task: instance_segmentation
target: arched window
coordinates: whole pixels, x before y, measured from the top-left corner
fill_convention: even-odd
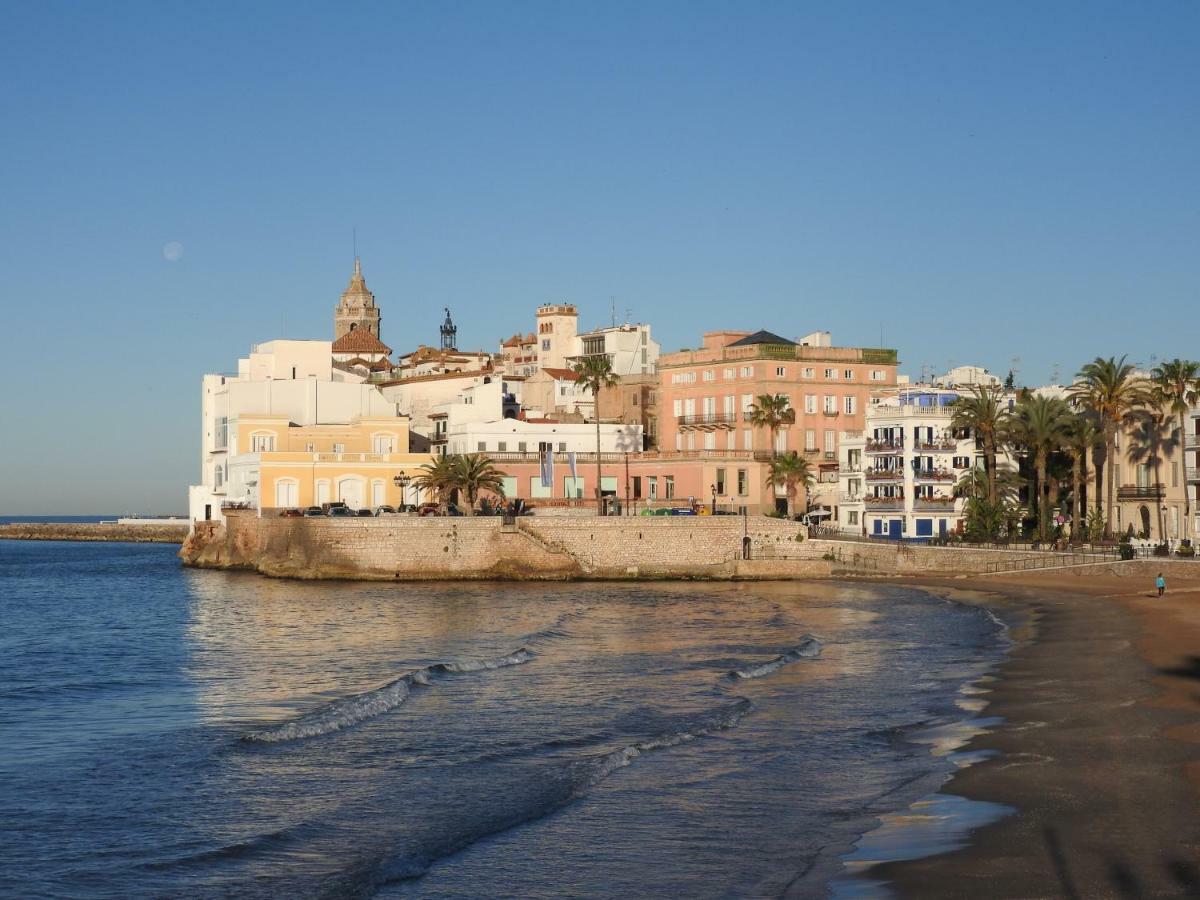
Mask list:
[[[352,331],[356,330],[357,327],[357,323],[351,323],[348,330]]]

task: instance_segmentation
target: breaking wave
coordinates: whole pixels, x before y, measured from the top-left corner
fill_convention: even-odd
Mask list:
[[[821,653],[822,645],[815,637],[807,636],[801,643],[782,654],[768,661],[755,665],[734,670],[730,674],[730,678],[743,679],[753,679],[768,675],[793,662],[806,658],[812,658],[817,656]]]
[[[337,699],[292,720],[244,734],[241,739],[248,742],[273,743],[320,736],[343,729],[392,710],[404,703],[414,686],[429,686],[433,677],[442,674],[461,674],[492,670],[525,663],[535,658],[533,652],[524,647],[504,656],[486,659],[464,660],[434,664],[415,670],[370,691]]]

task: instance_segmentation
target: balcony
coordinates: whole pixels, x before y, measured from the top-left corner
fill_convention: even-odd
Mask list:
[[[868,495],[863,498],[868,511],[897,511],[904,510],[905,506],[905,500],[903,496],[893,497],[877,497]]]
[[[839,410],[835,409],[824,409],[822,414],[827,417],[836,417],[840,415]]]
[[[1164,499],[1165,494],[1165,485],[1161,484],[1151,485],[1122,485],[1117,488],[1117,499],[1121,501],[1154,500]]]
[[[865,450],[868,453],[893,454],[902,453],[904,446],[903,441],[880,441],[872,439],[867,439]]]
[[[1186,449],[1200,449],[1200,434],[1185,434],[1185,438],[1184,445]]]
[[[859,493],[841,493],[839,496],[839,503],[844,504],[859,504],[864,502],[864,495]]]
[[[913,446],[914,451],[920,453],[945,453],[954,452],[957,448],[957,440],[947,438],[931,442],[916,442]]]
[[[865,478],[869,481],[903,481],[904,477],[904,473],[902,469],[877,469],[869,468],[864,471]]]
[[[1200,482],[1200,467],[1188,466],[1185,470],[1187,483],[1195,483]]]
[[[947,512],[952,512],[955,508],[955,499],[952,497],[919,497],[914,502],[913,507],[914,511]]]
[[[729,413],[711,413],[677,416],[677,423],[680,428],[697,428],[703,430],[712,430],[716,428],[733,428],[737,422],[737,413],[727,412]]]
[[[958,476],[953,471],[944,469],[918,469],[914,471],[914,480],[919,481],[948,482],[956,481]]]
[[[447,443],[448,439],[448,434],[444,432],[440,433],[435,433],[430,439],[430,443],[433,445],[438,445]]]

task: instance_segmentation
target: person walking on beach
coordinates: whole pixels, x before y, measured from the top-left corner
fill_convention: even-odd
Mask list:
[[[1156,581],[1157,595],[1161,598],[1165,592],[1166,582],[1161,572],[1157,575]]]

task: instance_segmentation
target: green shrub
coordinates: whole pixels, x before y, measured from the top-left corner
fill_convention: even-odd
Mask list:
[[[1176,552],[1178,557],[1187,558],[1194,558],[1196,551],[1193,546],[1187,545],[1189,546],[1180,546]]]
[[[1131,543],[1123,542],[1118,545],[1120,557],[1123,560],[1132,560],[1135,556],[1135,552]]]

